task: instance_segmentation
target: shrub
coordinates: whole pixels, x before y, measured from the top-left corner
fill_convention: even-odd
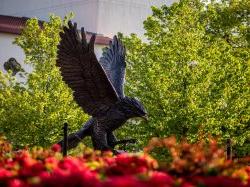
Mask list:
[[[125,153],[114,157],[111,152],[100,152],[86,149],[82,155],[77,157],[69,156],[63,158],[59,152],[61,148],[56,144],[49,149],[35,148],[16,151],[11,151],[11,145],[0,137],[0,185],[11,187],[40,187],[44,186],[48,187],[53,186],[69,187],[74,186],[114,187],[118,186],[129,187],[149,187],[153,186],[158,187],[193,187],[199,185],[207,187],[221,186],[234,187],[242,187],[250,185],[250,168],[239,162],[226,161],[221,154],[221,149],[217,148],[216,142],[212,141],[205,145],[211,149],[205,148],[199,144],[191,145],[184,141],[178,145],[173,137],[172,138],[152,140],[150,144],[146,149],[148,151],[155,146],[162,146],[169,149],[174,157],[173,162],[167,167],[158,164],[156,160],[152,158],[147,154],[129,154]],[[211,167],[218,172],[210,172]],[[193,150],[197,150],[196,154]],[[187,163],[182,161],[190,161]],[[177,151],[179,155],[176,155]]]

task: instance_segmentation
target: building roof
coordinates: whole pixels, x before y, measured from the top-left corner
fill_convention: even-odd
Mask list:
[[[20,34],[22,30],[25,26],[26,21],[30,18],[24,17],[16,17],[12,16],[0,15],[0,33]],[[96,37],[95,43],[101,45],[108,45],[111,38],[103,36],[104,35],[97,34]],[[88,40],[91,36],[91,34],[87,32],[87,38]],[[39,19],[39,24],[42,25],[43,21],[40,21]]]

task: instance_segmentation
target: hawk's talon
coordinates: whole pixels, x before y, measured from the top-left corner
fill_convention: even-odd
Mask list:
[[[112,151],[114,155],[117,155],[122,154],[127,152],[124,150],[112,150]]]

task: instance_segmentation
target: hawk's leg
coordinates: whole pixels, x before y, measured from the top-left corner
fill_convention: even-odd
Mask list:
[[[116,137],[113,132],[109,132],[108,134],[107,132],[107,142],[110,147],[114,148],[115,146],[116,144],[117,146],[116,142],[118,141]]]
[[[114,150],[108,145],[107,140],[107,134],[106,130],[101,126],[103,125],[97,122],[94,125],[93,130],[93,134],[91,136],[93,144],[94,149],[105,151],[106,150]]]
[[[93,132],[93,133],[91,137],[92,139],[94,149],[100,150],[103,151],[110,150],[115,154],[119,154],[124,152],[125,151],[114,150],[113,147],[109,146],[108,144],[107,137],[107,133],[105,129],[100,125],[99,126],[98,122],[94,125]],[[114,136],[112,135],[108,138],[114,138]]]

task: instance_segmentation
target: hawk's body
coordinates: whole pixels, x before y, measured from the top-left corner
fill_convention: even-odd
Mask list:
[[[126,122],[128,118],[137,117],[143,117],[146,113],[146,112],[143,106],[138,100],[124,96],[124,91],[125,69],[126,65],[125,60],[125,50],[123,45],[115,36],[100,61],[98,62],[94,53],[94,47],[95,35],[92,36],[88,44],[83,27],[80,36],[75,23],[74,26],[69,21],[69,27],[63,27],[64,32],[61,35],[61,41],[58,47],[58,55],[57,64],[60,68],[63,79],[73,91],[73,95],[75,100],[82,109],[92,117],[84,126],[81,130],[69,137],[69,147],[71,148],[76,146],[80,140],[89,135],[91,136],[95,149],[105,150],[113,148],[117,141],[112,132]]]

